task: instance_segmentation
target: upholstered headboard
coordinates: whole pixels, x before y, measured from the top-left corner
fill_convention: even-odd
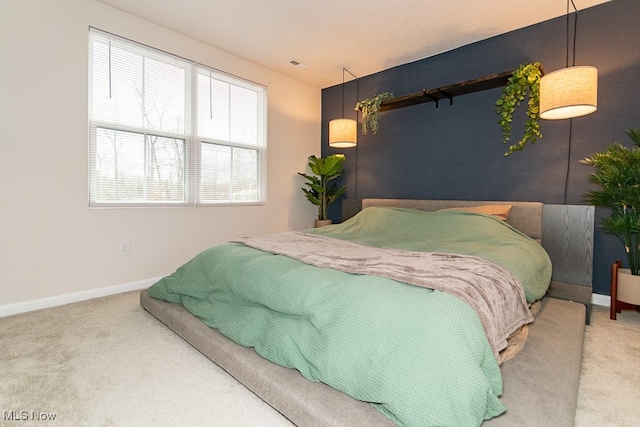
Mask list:
[[[428,211],[436,211],[441,209],[478,206],[485,205],[510,204],[512,208],[507,220],[510,225],[526,234],[532,238],[540,242],[542,241],[543,233],[542,219],[543,215],[543,204],[539,202],[483,201],[438,200],[387,199],[371,199],[362,199],[362,209],[373,206],[384,207],[393,207],[410,208]]]

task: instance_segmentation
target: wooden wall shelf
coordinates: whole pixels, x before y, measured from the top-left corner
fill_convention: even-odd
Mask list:
[[[510,71],[486,76],[475,79],[428,90],[424,89],[420,92],[398,97],[382,102],[380,106],[380,111],[386,111],[429,102],[436,102],[437,107],[440,100],[448,100],[452,103],[453,97],[471,93],[495,88],[505,86],[512,75],[513,71]]]

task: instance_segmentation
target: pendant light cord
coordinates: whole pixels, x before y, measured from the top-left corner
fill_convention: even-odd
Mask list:
[[[345,92],[345,72],[346,70],[343,66],[342,75],[342,106],[341,104],[342,109],[342,113],[341,117],[344,118],[344,112]]]
[[[569,18],[570,4],[573,6],[575,14],[574,21],[573,42],[572,55],[572,66],[575,66],[576,47],[578,11],[573,0],[567,0],[566,29],[567,33],[566,52],[566,67],[569,68],[569,43],[570,29]],[[573,119],[569,118],[569,133],[567,159],[567,165],[565,179],[564,195],[563,204],[567,205],[568,183],[570,172],[571,153],[572,143],[572,131]]]
[[[567,204],[568,183],[569,177],[570,167],[572,139],[572,131],[573,119],[569,119],[569,140],[567,156],[567,164],[565,180],[564,196],[564,200],[563,204]]]
[[[567,33],[566,52],[566,67],[569,67],[569,53],[570,25],[569,21],[570,17],[570,5],[572,5],[575,13],[574,22],[573,40],[572,57],[572,66],[575,66],[576,47],[577,25],[578,13],[577,9],[573,0],[567,0],[566,28]]]
[[[351,75],[356,81],[356,104],[359,99],[359,78],[357,77],[347,69],[343,67],[342,100],[342,116],[344,119],[344,109],[345,87],[345,71]],[[357,195],[358,161],[358,145],[356,145],[355,150],[355,167],[354,190],[354,199],[357,199]],[[356,123],[358,122],[357,117],[357,110],[356,113]],[[357,127],[356,130],[357,133]]]

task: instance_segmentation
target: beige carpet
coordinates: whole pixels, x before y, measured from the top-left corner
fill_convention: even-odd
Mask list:
[[[54,414],[56,425],[97,426],[291,426],[288,421],[138,306],[138,291],[118,295],[0,319],[0,409],[3,413],[0,425],[52,425],[36,418]],[[609,321],[607,308],[595,307],[592,325],[587,329],[576,426],[633,426],[640,425],[640,331],[640,313],[624,312],[617,322]]]
[[[49,425],[32,419],[32,411],[56,414],[56,426],[291,426],[287,420],[140,307],[138,301],[138,291],[118,295],[0,319],[0,406],[5,421],[10,410],[19,418],[25,414],[27,421],[0,422],[0,427],[11,425]]]
[[[595,306],[592,318],[592,324],[586,328],[581,375],[575,426],[582,427],[625,426],[640,426],[640,313],[632,311],[624,311],[618,315],[616,321],[609,320],[609,307]]]

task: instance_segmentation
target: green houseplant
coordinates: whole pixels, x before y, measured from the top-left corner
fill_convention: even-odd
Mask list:
[[[344,154],[334,154],[324,158],[313,155],[308,158],[308,165],[314,175],[310,175],[298,172],[298,174],[306,179],[306,184],[309,188],[302,188],[302,190],[309,201],[318,207],[318,221],[329,221],[327,217],[328,207],[336,201],[346,190],[346,186],[339,187],[336,183],[329,184],[329,182],[339,177],[344,172],[343,167],[345,160]]]
[[[378,120],[381,103],[394,97],[393,92],[382,92],[372,98],[363,100],[357,103],[355,109],[362,112],[362,133],[366,136],[369,126],[375,135],[376,134],[379,126],[379,122]]]
[[[511,140],[512,132],[512,122],[515,109],[520,106],[523,101],[528,97],[526,114],[527,118],[522,139],[515,144],[511,145],[505,155],[505,157],[517,151],[523,150],[527,142],[534,143],[538,138],[542,138],[539,122],[540,118],[539,97],[540,99],[540,80],[543,74],[542,68],[540,62],[534,62],[520,65],[512,74],[504,88],[501,97],[496,102],[496,112],[499,117],[498,121],[502,129],[503,139],[504,144]]]
[[[640,129],[629,129],[627,134],[636,145],[630,149],[618,143],[611,144],[605,151],[596,153],[580,161],[595,168],[595,172],[590,175],[590,181],[598,185],[601,189],[589,191],[585,194],[585,200],[596,206],[611,208],[610,215],[602,220],[602,229],[606,232],[617,236],[623,244],[627,255],[629,269],[613,268],[621,265],[618,261],[612,268],[611,307],[611,319],[615,319],[620,307],[619,302],[623,303],[640,306],[640,278],[639,274],[640,266]]]
[[[589,180],[599,186],[599,190],[588,191],[585,195],[585,200],[594,206],[607,207],[611,209],[611,214],[602,221],[603,231],[616,235],[624,245],[628,258],[629,267],[633,275],[638,275],[640,266],[640,129],[630,129],[626,134],[635,142],[635,147],[630,149],[618,143],[611,144],[606,150],[594,154],[580,161],[595,168],[595,172],[590,175]]]

